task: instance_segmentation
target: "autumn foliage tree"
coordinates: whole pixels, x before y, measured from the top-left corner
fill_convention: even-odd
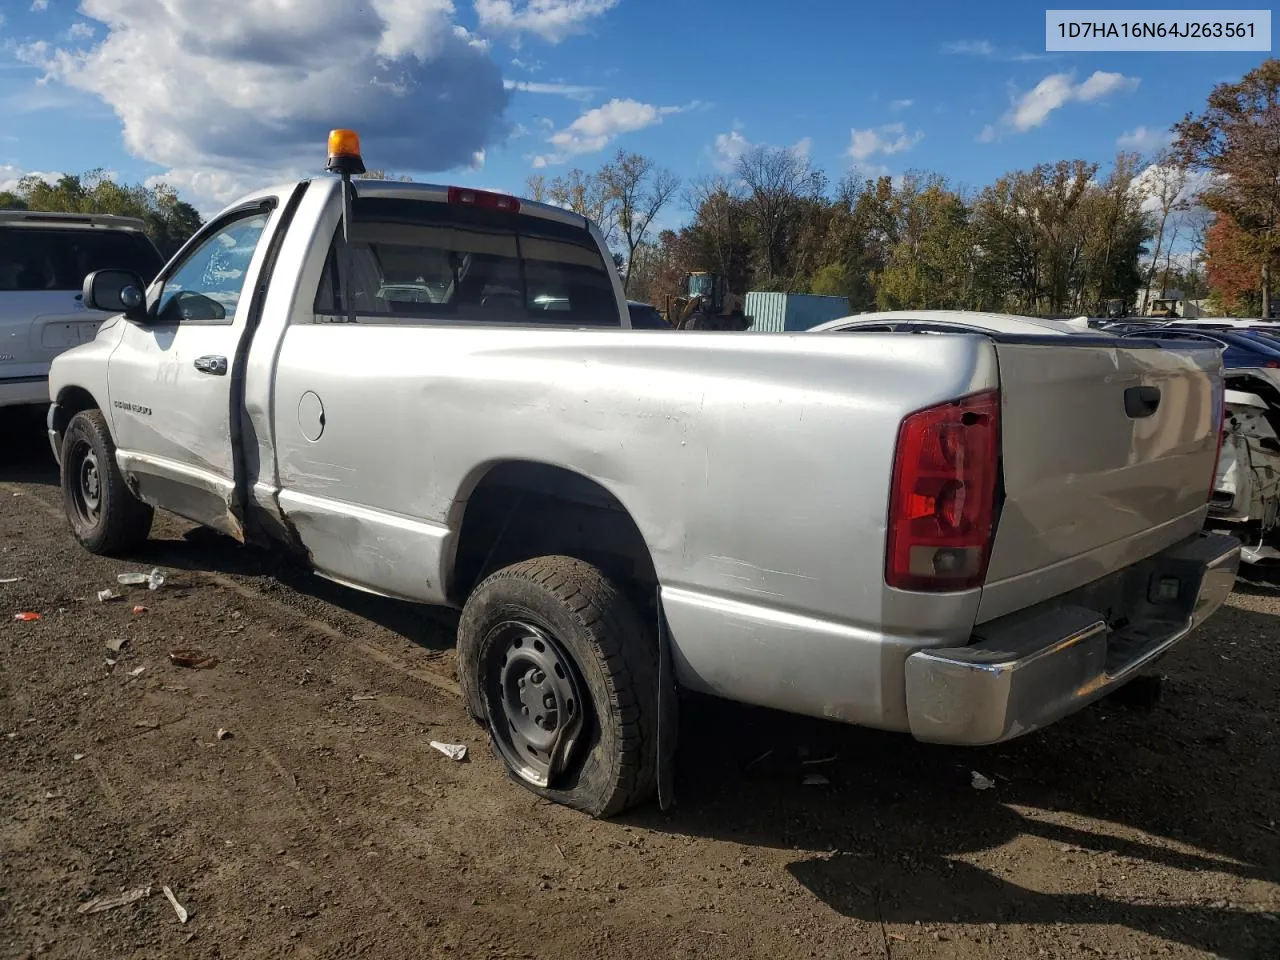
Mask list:
[[[1211,174],[1211,185],[1202,193],[1201,202],[1229,223],[1220,231],[1233,237],[1234,263],[1250,263],[1256,272],[1262,317],[1269,317],[1273,308],[1273,267],[1280,258],[1280,59],[1268,59],[1237,82],[1220,84],[1212,90],[1202,115],[1189,114],[1173,128],[1176,136],[1173,148],[1187,165]]]
[[[1260,304],[1259,270],[1253,246],[1249,238],[1234,221],[1224,215],[1218,215],[1206,231],[1205,244],[1206,271],[1209,283],[1223,309],[1230,313],[1258,311]]]

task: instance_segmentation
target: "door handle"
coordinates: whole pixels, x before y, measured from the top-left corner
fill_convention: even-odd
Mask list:
[[[203,356],[195,359],[194,364],[195,368],[201,372],[218,376],[227,374],[228,365],[226,357],[220,356]]]

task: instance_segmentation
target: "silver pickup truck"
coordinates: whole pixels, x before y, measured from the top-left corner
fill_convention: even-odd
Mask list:
[[[84,303],[117,314],[53,364],[48,425],[72,531],[89,551],[117,554],[145,539],[157,506],[235,537],[287,543],[320,575],[364,591],[461,608],[458,666],[467,706],[516,780],[546,797],[606,817],[667,789],[677,688],[953,744],[995,743],[1052,723],[1130,679],[1220,606],[1234,585],[1240,543],[1201,532],[1221,437],[1222,389],[1219,353],[1109,337],[961,332],[924,337],[894,333],[766,335],[631,330],[624,294],[597,228],[560,208],[468,189],[326,177],[253,193],[214,218],[146,287],[125,271],[101,271],[85,279]]]

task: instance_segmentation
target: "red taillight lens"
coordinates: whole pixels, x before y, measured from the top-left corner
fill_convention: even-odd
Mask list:
[[[452,204],[467,205],[487,209],[516,213],[520,212],[520,202],[518,198],[492,192],[451,186],[448,190],[448,202]]]
[[[985,577],[993,538],[1000,442],[1000,393],[994,389],[911,414],[904,419],[899,430],[890,499],[885,576],[887,585],[900,589],[933,592],[966,589],[981,585]]]

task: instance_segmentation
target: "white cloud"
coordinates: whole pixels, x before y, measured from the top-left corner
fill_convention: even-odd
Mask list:
[[[300,168],[265,171],[257,169],[247,173],[191,167],[177,167],[146,179],[143,183],[150,188],[163,183],[174,188],[207,218],[245,193],[264,187],[273,182],[283,182],[303,176],[304,170]]]
[[[909,150],[925,136],[921,130],[909,134],[903,122],[895,122],[878,128],[852,129],[850,145],[846,152],[853,161],[861,163],[876,154],[889,155]]]
[[[850,173],[864,179],[875,180],[885,176],[890,176],[896,188],[901,182],[901,175],[891,176],[891,169],[885,164],[853,162],[850,166]]]
[[[1018,132],[1023,132],[1042,125],[1051,113],[1064,105],[1072,99],[1077,89],[1073,84],[1069,74],[1052,74],[1040,81],[1036,86],[1016,100],[1007,116],[1009,125]]]
[[[996,46],[987,40],[965,40],[951,42],[944,44],[942,49],[946,52],[956,54],[990,57],[996,55]]]
[[[579,100],[590,98],[599,91],[598,87],[583,85],[504,80],[504,87],[509,90],[538,94],[560,95]]]
[[[1056,54],[1003,50],[988,40],[966,40],[944,43],[941,48],[945,53],[1016,62],[1028,62],[1055,58]]]
[[[35,12],[41,12],[46,11],[49,5],[49,0],[32,0],[30,7],[30,11]]]
[[[83,21],[76,21],[66,30],[66,36],[68,40],[85,39],[92,39],[95,35],[96,31],[92,26]]]
[[[720,173],[731,174],[736,171],[739,160],[752,149],[761,145],[749,141],[741,131],[739,124],[735,121],[734,128],[729,132],[718,134],[712,144],[707,150],[712,164]],[[811,156],[813,145],[812,137],[806,136],[785,148],[807,163]]]
[[[1014,98],[1012,105],[997,124],[987,124],[977,138],[982,142],[992,142],[1003,131],[1023,133],[1042,125],[1054,111],[1073,101],[1088,102],[1096,101],[1117,93],[1134,91],[1140,83],[1139,79],[1121,74],[1096,71],[1081,83],[1076,84],[1071,73],[1059,73],[1048,75],[1030,90]]]
[[[720,133],[715,139],[713,149],[713,165],[724,173],[732,172],[736,167],[738,161],[747,151],[751,149],[752,145],[739,130],[735,129],[727,133]]]
[[[1160,130],[1140,125],[1133,130],[1124,132],[1117,140],[1117,144],[1120,148],[1145,153],[1155,152],[1169,145],[1172,141],[1173,137],[1172,133],[1166,130]]]
[[[551,43],[557,43],[572,35],[585,32],[587,22],[602,15],[618,4],[619,0],[522,0],[474,0],[474,5],[480,26],[496,33],[505,33],[517,37],[523,33],[534,34]]]
[[[1140,80],[1135,77],[1127,77],[1121,73],[1111,72],[1095,71],[1077,88],[1076,93],[1077,98],[1086,102],[1101,98],[1117,92],[1132,92],[1139,86]]]
[[[124,144],[131,154],[171,170],[165,176],[211,199],[222,199],[234,184],[260,184],[279,175],[319,169],[328,129],[349,125],[360,131],[370,166],[423,172],[471,165],[477,152],[506,134],[503,113],[509,99],[498,67],[482,42],[453,22],[452,0],[376,0],[360,5],[344,0],[240,0],[216,5],[200,0],[81,0],[80,14],[105,26],[103,39],[83,49],[63,49],[42,41],[19,48],[19,58],[43,69],[51,80],[95,95],[111,107],[122,123]]]
[[[15,190],[20,180],[26,176],[38,176],[53,185],[63,174],[57,172],[27,171],[10,164],[0,164],[0,192],[6,192]]]
[[[1178,174],[1169,168],[1156,164],[1150,164],[1134,178],[1130,188],[1136,195],[1142,198],[1142,210],[1151,213],[1157,212],[1161,205],[1161,194],[1176,185]],[[1201,194],[1214,183],[1216,175],[1205,171],[1193,171],[1184,173],[1185,179],[1174,202],[1184,206],[1196,206]]]
[[[601,151],[615,137],[662,123],[665,116],[697,108],[697,102],[684,106],[657,106],[630,99],[614,99],[601,106],[586,111],[565,128],[555,132],[547,139],[554,152],[533,158],[533,165],[539,168],[562,162],[572,156]]]
[[[889,109],[894,111],[908,109],[914,105],[914,100],[909,98],[904,99],[891,100],[889,104]]]

